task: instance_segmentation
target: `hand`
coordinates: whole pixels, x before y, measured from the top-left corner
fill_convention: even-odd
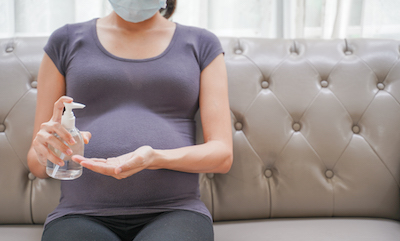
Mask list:
[[[32,146],[35,151],[37,155],[38,160],[40,164],[46,166],[48,160],[60,166],[64,166],[64,161],[58,157],[49,149],[49,145],[50,145],[64,153],[65,155],[69,156],[73,154],[72,151],[65,143],[72,145],[76,143],[72,136],[61,124],[62,113],[64,108],[63,102],[71,103],[73,99],[66,96],[61,97],[55,102],[53,112],[52,118],[47,122],[41,124],[40,129],[36,135],[32,143]],[[91,135],[89,132],[81,132],[86,145],[90,141]],[[57,134],[61,139],[61,140],[57,138],[54,134]]]
[[[84,167],[101,174],[111,176],[117,179],[121,179],[126,178],[139,172],[144,169],[148,168],[151,164],[154,156],[154,149],[149,146],[142,146],[133,152],[116,157],[104,159],[94,158],[87,158],[77,155],[72,156],[72,160],[79,163]]]

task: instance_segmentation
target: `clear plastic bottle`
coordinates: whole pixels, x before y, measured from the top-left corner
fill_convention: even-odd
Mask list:
[[[84,155],[84,142],[82,137],[79,131],[75,126],[75,117],[71,109],[80,108],[84,108],[85,106],[81,104],[72,102],[74,103],[64,103],[65,109],[61,122],[64,127],[69,131],[76,142],[74,145],[68,145],[65,141],[64,143],[74,152],[71,156],[67,156],[59,150],[49,145],[49,149],[54,152],[56,156],[60,157],[64,162],[64,166],[60,166],[53,163],[47,160],[46,172],[48,175],[56,179],[65,180],[72,180],[77,178],[82,175],[82,167],[79,163],[75,162],[70,158],[74,155]],[[62,140],[59,136],[55,134],[56,137]]]

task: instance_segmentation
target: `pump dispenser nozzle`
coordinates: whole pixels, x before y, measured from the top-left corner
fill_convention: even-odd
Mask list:
[[[72,110],[75,109],[81,109],[85,107],[85,105],[84,104],[76,103],[77,102],[68,103],[64,102],[65,109],[64,114],[63,114],[61,123],[65,128],[70,129],[74,128],[75,126],[75,118],[74,114]]]

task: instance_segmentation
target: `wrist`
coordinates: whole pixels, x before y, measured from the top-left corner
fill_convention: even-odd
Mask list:
[[[163,153],[163,151],[161,150],[154,149],[152,148],[150,153],[149,164],[147,168],[147,169],[154,170],[161,169],[163,165],[162,164],[163,161],[161,160],[165,159]]]

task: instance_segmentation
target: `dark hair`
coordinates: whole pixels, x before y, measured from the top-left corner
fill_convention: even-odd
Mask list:
[[[167,7],[164,9],[160,9],[160,13],[167,19],[169,19],[173,14],[176,8],[177,2],[177,0],[167,0]]]

